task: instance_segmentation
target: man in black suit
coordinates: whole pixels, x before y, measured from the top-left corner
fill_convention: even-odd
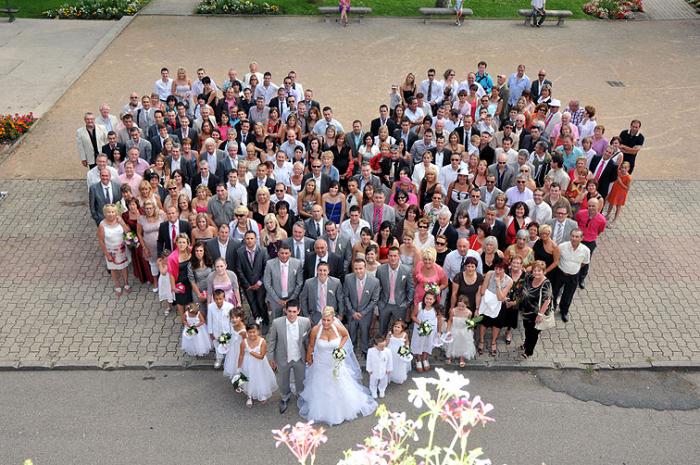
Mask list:
[[[450,211],[441,211],[438,215],[438,219],[433,227],[432,232],[433,237],[437,238],[440,235],[444,235],[447,239],[447,245],[450,250],[455,250],[456,248],[459,235],[455,227],[450,223],[451,215]]]
[[[320,192],[322,195],[329,191],[329,186],[331,181],[330,177],[323,173],[321,173],[321,167],[322,165],[320,160],[314,160],[311,164],[311,172],[306,174],[303,178],[302,183],[303,187],[309,179],[314,179],[316,183],[316,190]]]
[[[276,182],[274,178],[268,177],[268,169],[266,165],[261,163],[257,166],[256,173],[256,177],[250,180],[247,187],[248,201],[251,203],[257,200],[257,190],[261,187],[267,187],[270,193],[274,192]]]
[[[379,107],[379,117],[372,120],[370,131],[375,138],[378,134],[379,127],[386,125],[389,131],[389,134],[393,134],[399,128],[397,124],[389,117],[389,109],[387,105],[383,104]]]
[[[531,97],[534,102],[537,102],[540,96],[542,87],[546,85],[552,86],[552,82],[546,78],[546,72],[544,69],[540,69],[538,73],[538,79],[533,81],[531,85],[530,91]]]
[[[214,260],[222,256],[226,261],[227,269],[234,272],[236,271],[236,253],[238,249],[242,244],[240,240],[230,238],[230,229],[228,224],[221,224],[218,229],[218,236],[206,241],[206,246],[209,256]]]
[[[268,104],[268,106],[270,109],[274,108],[278,110],[280,119],[282,118],[288,108],[287,100],[286,91],[284,87],[279,87],[277,90],[277,96],[272,98]]]
[[[192,179],[191,187],[194,195],[197,187],[202,184],[205,184],[214,196],[216,192],[216,187],[220,181],[218,177],[214,174],[210,172],[209,164],[206,159],[199,162],[199,173],[195,174]]]
[[[393,186],[394,182],[399,180],[401,171],[404,167],[410,174],[411,168],[405,160],[401,158],[401,155],[398,150],[399,146],[395,144],[391,146],[391,157],[380,160],[380,181],[386,186],[390,188]],[[362,181],[364,173],[361,173],[357,178],[360,185],[364,188]],[[362,170],[366,171],[364,163],[363,164]],[[376,178],[377,177],[371,174],[372,177]],[[377,189],[378,185],[374,187]]]
[[[488,166],[495,162],[495,151],[490,144],[492,137],[489,132],[483,132],[480,136],[479,155],[480,160],[486,160]]]
[[[304,101],[306,105],[307,111],[307,115],[308,117],[308,112],[311,108],[312,107],[316,107],[319,112],[321,111],[321,107],[319,102],[313,99],[313,91],[310,89],[306,89],[304,93]]]
[[[316,276],[317,267],[320,262],[325,262],[329,264],[329,275],[341,280],[341,283],[344,279],[343,264],[342,258],[329,252],[327,242],[323,239],[317,239],[314,243],[314,253],[309,254],[305,257],[304,266],[304,280],[309,279]]]
[[[325,230],[325,222],[327,221],[323,216],[323,207],[318,204],[312,206],[311,217],[305,221],[306,229],[306,236],[314,240],[320,238],[323,234]]]
[[[100,182],[91,185],[89,189],[89,202],[91,215],[98,226],[104,218],[103,209],[105,205],[118,203],[121,199],[120,183],[112,181],[110,172],[106,168],[100,172]]]
[[[535,149],[537,142],[542,141],[547,143],[547,137],[542,131],[541,123],[537,123],[530,128],[530,132],[528,133],[523,132],[520,139],[519,148],[528,150],[531,154]]]
[[[240,130],[238,136],[239,141],[245,147],[250,142],[254,141],[255,137],[250,130],[251,125],[249,120],[245,119],[240,122]]]
[[[191,226],[188,221],[180,220],[179,219],[178,211],[176,206],[169,206],[166,210],[167,221],[160,223],[157,241],[157,251],[159,258],[165,249],[171,251],[175,250],[175,246],[174,239],[181,233],[187,234],[191,239]]]
[[[199,149],[199,134],[195,130],[190,127],[190,122],[189,118],[183,118],[181,125],[176,134],[179,140],[182,141],[186,138],[189,138],[191,141],[191,148],[196,151],[200,150]]]
[[[448,148],[445,147],[445,137],[441,135],[436,137],[436,146],[428,149],[433,155],[433,162],[439,169],[445,166],[450,164],[450,160],[452,155],[452,151]]]
[[[150,126],[147,133],[143,136],[149,140],[154,137],[158,135],[159,131],[159,127],[162,125],[166,125],[166,127],[171,128],[165,124],[165,113],[161,110],[154,110],[154,117],[155,123]]]
[[[111,162],[115,162],[114,161],[113,153],[115,149],[118,149],[121,155],[121,158],[120,162],[126,158],[126,148],[125,144],[118,142],[116,132],[112,131],[109,131],[107,137],[109,142],[101,147],[101,153],[105,154]]]
[[[166,139],[170,138],[174,143],[179,145],[180,141],[177,135],[169,133],[167,126],[162,125],[158,128],[159,134],[151,139],[150,142],[152,147],[151,156],[151,164],[153,164],[157,155],[161,154],[163,150],[163,144]]]
[[[306,257],[314,252],[314,240],[306,236],[306,227],[303,221],[299,220],[292,226],[292,237],[287,238],[284,242],[291,248],[293,258],[299,259],[303,264]]]
[[[261,249],[257,244],[257,237],[254,232],[248,231],[245,235],[243,245],[237,249],[236,256],[236,271],[239,281],[240,287],[243,291],[251,309],[251,312],[254,319],[261,318],[264,325],[269,325],[269,318],[265,301],[265,289],[263,283],[264,272],[266,263],[269,258],[265,249]]]
[[[613,148],[609,146],[601,157],[599,154],[591,158],[589,169],[594,174],[594,178],[598,183],[598,191],[604,198],[607,197],[610,187],[617,178],[617,171],[618,167],[611,159],[613,155]]]
[[[398,128],[394,130],[393,135],[397,142],[397,144],[399,140],[404,140],[405,148],[408,151],[410,151],[414,143],[418,140],[418,136],[414,132],[410,130],[411,126],[411,122],[408,118],[404,117],[401,122]]]
[[[472,221],[474,228],[480,227],[478,225],[484,224],[489,227],[491,231],[490,235],[495,236],[498,241],[499,249],[504,250],[507,246],[505,238],[506,238],[506,227],[503,221],[496,219],[497,213],[495,206],[489,206],[486,213],[486,216],[481,218],[477,218]]]
[[[171,173],[177,169],[181,171],[184,178],[184,182],[189,184],[194,176],[194,170],[191,162],[181,157],[181,146],[175,146],[172,150],[172,154],[165,159],[165,166],[170,168]]]
[[[457,128],[453,131],[459,136],[459,143],[465,146],[465,150],[468,150],[471,145],[470,139],[472,135],[480,135],[480,131],[473,126],[473,118],[469,115],[465,115],[463,119],[463,125]]]

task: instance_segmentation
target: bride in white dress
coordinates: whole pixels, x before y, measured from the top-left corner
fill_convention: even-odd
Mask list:
[[[363,416],[371,415],[377,409],[377,404],[371,396],[368,389],[357,380],[348,364],[348,358],[340,362],[339,369],[334,371],[336,364],[332,356],[334,349],[345,346],[349,339],[348,333],[344,326],[336,321],[333,307],[326,307],[320,325],[314,327],[311,332],[306,356],[307,366],[303,391],[299,397],[299,411],[301,416],[307,419],[334,425]]]

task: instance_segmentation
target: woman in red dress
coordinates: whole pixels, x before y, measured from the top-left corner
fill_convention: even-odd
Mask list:
[[[153,277],[150,271],[150,266],[143,253],[143,245],[139,243],[135,249],[132,249],[132,262],[134,275],[143,283],[152,281]],[[128,210],[121,215],[123,220],[129,227],[136,235],[138,221],[141,216],[139,202],[136,198],[132,198],[127,203]]]

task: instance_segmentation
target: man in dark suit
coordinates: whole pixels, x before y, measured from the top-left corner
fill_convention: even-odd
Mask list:
[[[535,149],[537,142],[544,141],[549,146],[546,135],[542,133],[542,128],[538,124],[534,124],[530,129],[529,133],[522,132],[519,145],[519,148],[528,150],[531,154]]]
[[[309,218],[305,221],[306,229],[306,235],[310,238],[314,240],[319,239],[323,234],[325,230],[325,224],[326,220],[323,216],[323,207],[317,204],[312,207],[311,218]]]
[[[108,143],[101,147],[101,153],[105,154],[111,162],[115,162],[114,161],[113,153],[115,149],[118,149],[121,155],[121,159],[120,162],[126,158],[126,148],[125,144],[118,142],[116,132],[110,130],[107,135]]]
[[[295,223],[292,228],[292,237],[288,238],[283,242],[289,245],[292,251],[292,257],[298,259],[303,263],[305,263],[305,258],[314,252],[314,240],[305,235],[306,230],[305,223],[300,220]]]
[[[199,149],[199,134],[195,130],[190,127],[190,120],[187,118],[182,118],[182,126],[178,130],[176,134],[179,140],[182,141],[186,138],[189,138],[191,141],[191,149],[198,151]]]
[[[268,106],[270,109],[274,108],[278,110],[280,119],[281,119],[288,107],[285,87],[281,87],[277,89],[277,96],[270,99]]]
[[[177,135],[169,133],[166,126],[159,126],[159,134],[151,139],[150,141],[152,149],[151,152],[151,163],[154,164],[156,156],[163,152],[163,144],[166,139],[169,138],[176,144],[180,145],[180,140]]]
[[[463,125],[457,128],[453,131],[459,136],[459,143],[464,145],[466,151],[471,144],[470,139],[472,135],[480,135],[480,131],[473,126],[473,118],[469,115],[465,115],[463,119]]]
[[[405,150],[410,151],[413,145],[419,138],[414,132],[410,130],[411,126],[411,123],[409,119],[404,117],[401,122],[400,127],[394,130],[393,135],[397,142],[403,139],[405,144]]]
[[[374,138],[378,135],[378,131],[381,126],[388,126],[389,134],[393,134],[399,128],[395,121],[389,117],[389,109],[387,105],[383,104],[379,107],[379,117],[371,121],[371,126],[370,131]]]
[[[486,213],[486,216],[481,218],[477,218],[472,221],[472,224],[476,229],[479,225],[484,224],[489,227],[491,231],[490,235],[495,236],[498,241],[499,249],[504,250],[507,245],[505,240],[506,236],[506,227],[503,221],[496,219],[497,213],[495,206],[489,206]]]
[[[321,111],[321,107],[319,102],[313,99],[313,91],[310,89],[306,89],[304,93],[304,101],[306,105],[307,111],[307,115],[308,117],[308,112],[311,108],[312,107],[316,107],[319,112]]]
[[[265,289],[263,284],[265,265],[269,258],[265,249],[261,249],[257,244],[257,237],[254,232],[249,231],[245,234],[244,241],[244,245],[238,248],[236,254],[236,273],[238,277],[240,286],[243,291],[248,302],[254,319],[261,318],[264,325],[269,325],[269,318],[265,301]]]
[[[350,147],[353,157],[357,157],[360,148],[364,143],[364,139],[366,134],[362,127],[362,122],[359,120],[354,120],[352,124],[353,129],[346,134],[346,144]]]
[[[276,182],[274,178],[268,177],[268,169],[266,165],[261,163],[257,166],[256,173],[256,177],[255,177],[249,181],[247,189],[248,197],[248,201],[252,203],[252,202],[256,201],[257,190],[261,187],[266,187],[272,194],[274,191]]]
[[[193,197],[197,187],[202,184],[206,185],[210,191],[213,196],[216,192],[216,186],[219,184],[220,180],[216,175],[210,172],[209,163],[205,160],[201,160],[199,164],[199,173],[195,174],[192,179],[191,187],[193,191]]]
[[[480,160],[485,160],[489,166],[490,165],[493,164],[496,158],[495,151],[491,145],[492,136],[489,132],[485,132],[480,135],[481,140],[479,147],[479,156]]]
[[[450,223],[451,213],[448,211],[441,211],[438,215],[438,219],[435,223],[432,230],[432,235],[436,238],[440,235],[444,235],[447,239],[447,247],[452,250],[456,249],[457,242],[459,235],[455,227]]]
[[[314,253],[306,255],[304,263],[304,280],[309,279],[315,276],[318,264],[324,262],[328,263],[330,275],[344,281],[343,264],[342,259],[336,255],[332,254],[328,251],[328,245],[324,239],[317,239],[314,243]]]
[[[179,220],[179,214],[176,206],[169,206],[166,211],[167,221],[160,223],[157,241],[157,251],[159,258],[165,249],[171,251],[175,250],[175,246],[174,239],[181,233],[187,234],[191,239],[191,226],[189,222],[183,220]]]
[[[165,166],[170,168],[170,172],[174,171],[175,169],[179,169],[182,173],[184,178],[184,182],[189,184],[194,176],[194,170],[192,165],[193,164],[181,157],[181,149],[178,145],[172,149],[172,154],[165,158]]]
[[[546,85],[552,86],[552,82],[546,78],[546,72],[544,69],[540,69],[538,73],[538,79],[533,80],[530,90],[531,98],[535,103],[539,99],[542,87]]]
[[[239,240],[230,238],[230,229],[228,224],[221,224],[218,229],[218,236],[206,241],[206,246],[209,256],[214,260],[215,260],[222,256],[226,261],[227,269],[234,272],[236,271],[236,251],[243,244]]]
[[[504,192],[509,188],[515,185],[515,179],[517,174],[512,167],[507,164],[507,155],[504,153],[500,153],[497,158],[496,162],[488,167],[488,174],[494,176],[496,180],[496,188],[497,188]]]
[[[598,183],[598,191],[604,198],[607,197],[610,187],[617,178],[617,172],[618,166],[611,160],[613,153],[612,147],[607,148],[602,156],[598,155],[591,158],[589,169],[594,174],[594,178]]]
[[[324,226],[325,234],[321,237],[327,242],[328,246],[329,252],[341,258],[343,263],[342,276],[348,273],[352,255],[352,246],[348,237],[345,236],[340,233],[339,225],[331,221],[327,221]]]
[[[314,179],[316,183],[316,189],[318,192],[320,188],[321,195],[322,195],[329,191],[331,181],[330,177],[323,173],[321,173],[321,167],[322,165],[320,160],[314,160],[311,164],[311,172],[306,174],[303,178],[302,183],[303,187],[309,179]]]
[[[439,135],[436,139],[436,146],[428,149],[433,155],[433,162],[439,169],[446,165],[450,164],[450,160],[452,153],[450,149],[445,147],[445,138]]]
[[[103,209],[105,205],[112,204],[121,201],[120,183],[111,181],[111,175],[109,170],[105,169],[100,172],[100,182],[93,184],[89,189],[89,202],[91,215],[98,226],[104,218]]]

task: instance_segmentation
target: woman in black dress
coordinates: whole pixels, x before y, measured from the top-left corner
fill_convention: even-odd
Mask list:
[[[549,308],[552,298],[551,284],[545,275],[546,264],[542,261],[538,260],[533,263],[531,274],[526,277],[523,288],[522,300],[520,307],[522,311],[523,325],[525,332],[525,340],[523,345],[518,348],[523,351],[521,357],[527,359],[533,355],[535,347],[538,341],[540,331],[535,329],[535,325],[542,321],[542,317]]]
[[[463,271],[456,276],[453,280],[451,303],[451,309],[456,306],[458,296],[466,296],[468,300],[468,308],[474,313],[478,310],[480,302],[480,295],[479,290],[483,281],[483,275],[477,272],[478,261],[473,257],[466,257]]]
[[[493,270],[496,263],[503,261],[503,254],[498,248],[498,239],[494,236],[489,236],[484,239],[483,244],[483,250],[481,255],[483,271],[484,275]]]
[[[191,256],[189,248],[190,244],[190,240],[187,234],[181,233],[176,237],[176,249],[171,255],[168,260],[168,265],[172,287],[175,297],[175,303],[180,317],[184,312],[185,305],[193,302],[191,283],[188,276],[188,266],[190,262]],[[177,264],[177,268],[171,265]]]
[[[539,260],[544,262],[546,266],[545,274],[549,280],[551,280],[558,267],[559,259],[559,248],[555,241],[551,238],[552,230],[549,225],[544,224],[539,227],[539,235],[540,239],[536,241],[532,248],[534,253],[535,260]]]
[[[505,341],[508,346],[512,341],[512,329],[516,329],[518,324],[518,315],[526,273],[523,267],[523,261],[522,257],[515,255],[510,262],[510,268],[509,275],[514,282],[507,297],[503,311],[503,327],[506,328],[505,333]]]

